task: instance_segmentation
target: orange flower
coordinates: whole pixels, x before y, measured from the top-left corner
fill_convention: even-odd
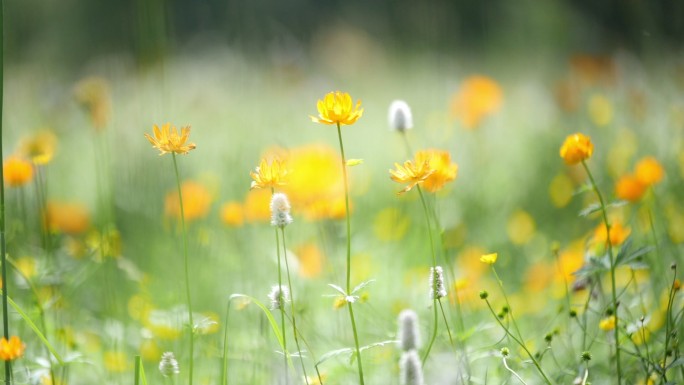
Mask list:
[[[566,164],[571,165],[577,164],[591,157],[593,152],[593,145],[589,137],[579,133],[575,133],[566,138],[560,150],[560,155],[564,160]]]
[[[636,177],[643,185],[650,186],[659,183],[663,179],[664,175],[664,170],[661,164],[653,157],[649,156],[642,159],[636,164],[635,169],[635,173]]]
[[[238,202],[231,201],[224,204],[221,209],[221,219],[223,223],[229,226],[240,227],[244,222],[244,210],[242,204]]]
[[[207,188],[203,185],[197,182],[189,180],[182,183],[181,190],[183,201],[184,216],[186,221],[190,221],[205,217],[208,213],[213,199]],[[167,194],[165,201],[165,212],[167,216],[174,218],[180,218],[180,207],[178,193],[175,189]]]
[[[426,190],[433,193],[441,190],[446,183],[455,180],[457,175],[458,167],[455,163],[451,163],[450,154],[446,151],[430,149],[428,150],[423,150],[416,153],[415,158],[416,165],[417,164],[428,162],[428,168],[433,172],[424,180],[423,185]]]
[[[16,156],[12,156],[6,160],[3,166],[3,172],[5,181],[9,187],[20,187],[28,183],[33,178],[33,166],[30,162]]]
[[[48,230],[55,232],[59,232],[67,234],[80,234],[86,231],[90,225],[90,220],[88,210],[83,204],[78,203],[48,202],[45,214],[45,222]]]
[[[626,200],[631,202],[635,202],[640,200],[645,192],[647,187],[648,186],[641,182],[639,178],[634,176],[630,174],[622,176],[617,182],[615,188],[615,194],[619,199]]]
[[[459,91],[453,97],[451,103],[452,116],[460,120],[462,125],[468,129],[473,129],[478,127],[483,119],[487,116],[493,114],[499,110],[503,99],[503,93],[501,88],[496,81],[488,77],[480,75],[474,75],[465,79]]]
[[[157,125],[153,125],[154,137],[146,133],[144,134],[153,147],[158,149],[161,156],[168,153],[187,154],[190,150],[194,150],[197,146],[193,143],[185,144],[189,137],[190,130],[190,126],[182,127],[179,135],[177,128],[169,123],[167,123],[162,126],[161,130]]]
[[[626,229],[621,222],[616,221],[610,225],[610,242],[611,246],[618,246],[624,242],[631,233],[631,229],[627,227]],[[594,236],[594,240],[598,243],[605,244],[607,240],[607,233],[605,225],[602,223],[595,229]]]
[[[253,171],[249,173],[253,180],[250,189],[261,188],[274,188],[286,185],[286,179],[288,175],[289,171],[286,167],[283,161],[277,158],[273,158],[269,163],[266,159],[262,159],[259,166]]]
[[[330,125],[338,124],[341,125],[350,125],[355,123],[363,114],[363,109],[358,109],[361,105],[361,100],[357,101],[356,106],[353,106],[352,97],[347,93],[343,93],[339,91],[327,93],[323,100],[319,100],[317,104],[317,109],[319,113],[319,117],[310,116],[313,122]]]
[[[400,183],[407,183],[407,186],[402,190],[397,193],[400,194],[407,192],[417,185],[424,182],[435,171],[429,168],[430,161],[426,160],[419,163],[415,163],[410,160],[404,162],[403,166],[397,163],[395,165],[396,170],[389,170],[390,178],[394,181]]]
[[[0,340],[0,358],[4,361],[11,361],[16,359],[22,356],[24,352],[25,348],[25,344],[16,336],[12,336],[8,341],[4,336]]]

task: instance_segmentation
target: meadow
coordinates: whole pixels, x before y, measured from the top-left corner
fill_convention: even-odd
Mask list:
[[[580,53],[540,59],[510,60],[503,66],[499,57],[471,61],[454,57],[381,55],[364,40],[353,40],[344,58],[336,58],[334,47],[320,47],[311,63],[280,56],[257,62],[231,50],[200,50],[170,56],[159,65],[139,68],[124,57],[95,62],[78,74],[32,62],[5,68],[4,150],[5,211],[7,322],[13,339],[0,341],[6,383],[52,385],[111,384],[674,384],[684,382],[684,363],[679,337],[684,331],[680,286],[684,232],[684,102],[684,65],[676,58],[645,59],[625,53],[599,56]]]

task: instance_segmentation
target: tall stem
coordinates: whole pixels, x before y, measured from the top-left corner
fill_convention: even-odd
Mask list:
[[[286,384],[289,382],[288,377],[288,359],[286,343],[285,322],[285,313],[283,301],[284,299],[283,292],[281,268],[281,262],[280,245],[278,229],[275,228],[276,243],[277,257],[277,261],[279,298],[277,299],[280,306],[281,329],[283,334],[283,350],[284,360],[285,378]],[[273,195],[273,188],[272,193]]]
[[[615,317],[616,317],[616,326],[614,329],[614,334],[616,354],[616,367],[617,371],[616,376],[618,385],[621,385],[621,371],[619,337],[619,323],[615,272],[615,264],[610,237],[610,226],[607,215],[605,203],[591,172],[584,160],[583,159],[582,164],[590,180],[593,189],[599,200],[603,221],[606,228],[606,248],[607,248],[610,260],[610,269],[612,296],[612,305]]]
[[[0,166],[0,248],[2,267],[1,266],[2,284],[3,334],[6,341],[9,337],[8,301],[7,300],[8,293],[7,284],[7,268],[6,251],[5,228],[5,209],[4,186],[4,176],[2,168]],[[2,148],[2,121],[4,86],[4,59],[3,55],[4,51],[4,1],[0,0],[0,160],[3,159]],[[11,374],[11,364],[9,360],[5,360],[5,381],[8,385],[12,383]]]
[[[185,219],[181,185],[177,162],[175,153],[172,153],[173,162],[177,185],[179,201],[182,236],[184,260],[186,295],[188,309],[188,313],[190,334],[189,359],[189,385],[192,385],[193,381],[194,344],[194,326],[192,305],[190,289],[188,250]]]
[[[338,121],[337,126],[337,130],[341,155],[341,163],[342,168],[345,193],[346,232],[346,292],[351,293],[351,228],[349,202],[349,193],[346,161],[343,144],[340,124]],[[348,302],[348,306],[354,339],[356,352],[360,384],[364,385],[364,380],[361,354],[359,346],[357,329],[351,302]]]

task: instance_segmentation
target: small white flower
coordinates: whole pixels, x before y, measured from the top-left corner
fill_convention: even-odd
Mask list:
[[[448,296],[444,285],[444,280],[443,271],[441,266],[435,266],[430,269],[430,299],[438,299]]]
[[[418,329],[418,317],[414,310],[406,309],[398,315],[398,332],[399,346],[403,351],[407,351],[417,349],[420,347],[420,337]]]
[[[177,360],[172,352],[166,352],[162,354],[161,360],[159,364],[159,370],[164,377],[168,377],[179,374],[179,366]]]
[[[413,127],[413,123],[412,114],[410,108],[406,102],[402,100],[394,100],[390,105],[388,113],[388,120],[390,129],[402,132]]]
[[[270,204],[271,216],[271,225],[279,227],[284,227],[292,223],[293,219],[290,213],[290,205],[289,201],[287,197],[284,193],[275,193],[272,197]]]
[[[286,302],[289,302],[289,289],[285,286],[274,285],[271,290],[271,292],[267,295],[271,302],[271,310],[283,309]]]

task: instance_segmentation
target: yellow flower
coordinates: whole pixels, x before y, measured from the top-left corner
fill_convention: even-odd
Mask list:
[[[104,354],[103,360],[105,368],[110,372],[119,373],[125,372],[129,367],[128,358],[123,352],[117,351],[106,351]]]
[[[404,162],[403,166],[397,163],[395,165],[396,170],[389,170],[390,178],[394,181],[400,183],[408,183],[408,185],[402,190],[397,193],[400,194],[407,192],[417,185],[424,182],[433,172],[429,166],[429,161],[426,160],[419,163],[415,163],[410,160]]]
[[[104,129],[109,119],[111,112],[111,100],[109,94],[109,85],[105,79],[97,77],[89,77],[78,82],[74,88],[74,97],[87,111],[90,115],[93,126],[98,131]]]
[[[618,198],[632,202],[639,201],[642,197],[646,190],[647,186],[641,182],[638,178],[632,175],[623,175],[617,182],[615,188],[615,193]]]
[[[0,340],[0,359],[4,361],[11,361],[16,359],[22,356],[24,352],[25,348],[25,344],[16,336],[12,336],[8,341],[4,336]]]
[[[264,222],[270,220],[271,216],[270,209],[270,203],[271,195],[270,191],[261,189],[263,190],[250,190],[245,198],[243,209],[245,219],[248,223],[257,222]]]
[[[664,176],[664,170],[661,164],[653,157],[645,157],[638,162],[635,167],[635,174],[637,179],[643,184],[647,186],[650,186],[660,182]]]
[[[613,246],[617,246],[623,243],[631,233],[631,229],[623,226],[621,222],[616,221],[610,225],[610,244]],[[595,230],[594,235],[594,239],[596,243],[605,244],[607,241],[607,233],[605,225],[602,222]]]
[[[613,108],[608,98],[602,95],[595,95],[590,98],[588,106],[589,114],[592,121],[595,125],[600,127],[607,126],[612,121],[613,117]]]
[[[45,222],[47,229],[53,232],[59,232],[67,234],[79,234],[84,232],[90,227],[90,217],[87,209],[83,204],[77,203],[48,202],[45,214]]]
[[[57,138],[50,130],[44,129],[31,137],[23,139],[21,143],[19,153],[32,161],[35,165],[43,165],[49,163],[52,159],[54,155],[57,143]]]
[[[523,245],[528,243],[535,234],[536,226],[534,219],[530,214],[523,210],[517,210],[509,217],[507,224],[507,233],[510,240],[517,245]]]
[[[418,151],[415,156],[415,163],[420,164],[426,162],[431,173],[423,182],[423,187],[428,191],[433,193],[441,190],[446,183],[456,179],[458,168],[457,164],[451,162],[450,154],[446,151],[431,149]]]
[[[238,202],[230,201],[232,202],[226,202],[221,208],[221,219],[223,223],[229,226],[238,227],[243,225],[244,221],[244,210],[242,204]]]
[[[491,253],[489,254],[485,254],[480,257],[480,261],[486,264],[492,265],[496,262],[498,257],[498,253]]]
[[[560,150],[560,155],[564,160],[566,164],[571,165],[577,164],[591,157],[593,152],[593,145],[589,137],[578,132],[567,137]]]
[[[261,188],[274,188],[286,185],[289,171],[284,162],[277,158],[273,158],[269,163],[266,159],[262,159],[259,166],[253,171],[249,173],[253,180],[250,189]]]
[[[177,128],[169,123],[165,123],[160,129],[157,125],[153,125],[154,137],[146,133],[145,136],[155,149],[156,148],[160,151],[160,155],[163,155],[167,153],[186,154],[191,150],[194,150],[197,146],[193,143],[186,143],[190,133],[190,126],[182,127],[179,135]]]
[[[17,156],[12,156],[5,161],[3,165],[3,173],[6,184],[10,187],[20,187],[30,182],[33,176],[33,167],[31,163]]]
[[[467,129],[474,129],[478,127],[483,119],[487,116],[493,114],[499,110],[502,103],[503,97],[502,89],[496,81],[488,77],[480,75],[474,75],[465,79],[459,91],[453,97],[451,103],[451,108],[452,116],[460,120],[462,125]]]
[[[208,214],[213,198],[209,191],[203,184],[190,180],[182,183],[181,188],[181,192],[183,199],[184,216],[186,221],[190,221],[202,218]],[[165,212],[167,216],[174,218],[180,218],[180,207],[178,193],[176,189],[168,192],[165,201]]]
[[[357,101],[356,106],[353,106],[352,97],[347,93],[343,93],[339,91],[327,93],[323,100],[318,100],[317,107],[319,113],[319,117],[310,116],[313,122],[330,125],[336,124],[345,125],[352,125],[363,115],[363,109],[358,109],[361,105],[361,100]]]
[[[613,330],[616,326],[616,324],[617,320],[615,316],[611,316],[603,319],[599,322],[599,328],[604,331],[608,331]]]

